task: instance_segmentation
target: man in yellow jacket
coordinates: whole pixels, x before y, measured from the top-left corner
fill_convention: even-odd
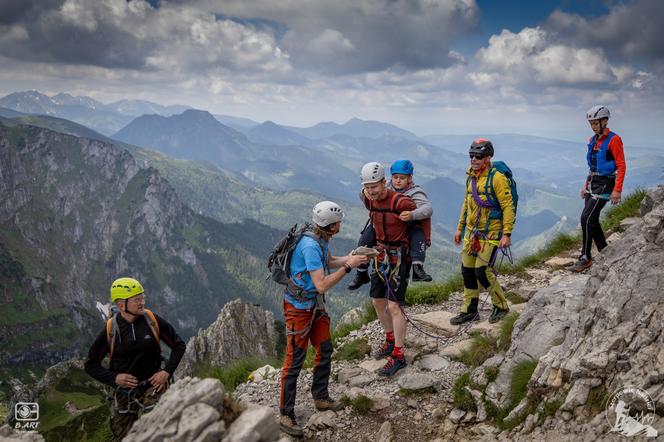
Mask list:
[[[488,321],[494,323],[503,318],[509,310],[507,300],[492,268],[498,248],[505,248],[511,246],[511,234],[515,220],[515,211],[509,182],[505,175],[494,169],[491,160],[494,154],[493,144],[489,140],[479,139],[472,142],[469,152],[470,162],[465,196],[454,241],[458,246],[464,239],[461,256],[464,285],[464,303],[459,314],[450,320],[451,324],[457,325],[478,319],[479,284],[489,291],[493,304],[493,310]]]

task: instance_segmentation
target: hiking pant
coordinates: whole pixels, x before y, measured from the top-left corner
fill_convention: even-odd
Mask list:
[[[592,242],[594,241],[599,252],[607,246],[606,239],[600,223],[600,215],[601,211],[608,201],[615,184],[615,177],[591,176],[589,179],[589,189],[591,193],[600,197],[595,197],[589,194],[585,195],[585,203],[580,220],[582,230],[583,240],[581,255],[590,260],[592,251]]]
[[[315,354],[311,392],[314,399],[325,399],[329,397],[328,387],[331,368],[331,358],[333,350],[330,334],[330,321],[326,312],[316,311],[314,321],[308,334],[291,334],[287,336],[287,343],[281,379],[280,414],[294,417],[294,408],[296,395],[297,379],[306,358],[309,340],[315,349]],[[295,308],[292,304],[284,301],[283,307],[287,334],[307,329],[313,314],[313,310],[303,310]]]
[[[166,389],[162,388],[158,393],[153,385],[146,388],[138,388],[133,390],[129,390],[122,388],[117,388],[114,393],[113,402],[111,408],[110,426],[112,433],[117,440],[124,438],[130,430],[134,422],[144,413],[152,409]]]
[[[461,271],[464,283],[464,303],[461,310],[463,313],[476,312],[477,310],[479,294],[479,284],[489,291],[494,306],[503,309],[508,309],[508,304],[502,288],[496,278],[495,272],[490,266],[493,262],[498,251],[497,244],[491,244],[499,239],[489,240],[479,240],[481,248],[478,252],[471,251],[471,238],[467,231],[464,240],[464,246],[461,255]],[[499,237],[500,235],[495,234],[488,237]]]
[[[426,257],[426,240],[424,230],[418,225],[410,223],[408,227],[410,250],[411,264],[424,264]],[[369,223],[362,232],[357,246],[374,247],[376,244],[376,237],[375,232],[371,223]],[[364,264],[359,267],[363,269],[368,269],[368,264]]]

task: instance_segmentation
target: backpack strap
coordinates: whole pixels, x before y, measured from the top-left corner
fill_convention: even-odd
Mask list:
[[[156,341],[157,346],[161,349],[160,342],[160,332],[158,323],[155,315],[150,309],[144,308],[146,314],[144,316],[147,322]]]
[[[109,346],[109,359],[112,359],[115,345],[116,337],[121,343],[121,335],[119,332],[118,318],[118,313],[116,313],[106,321],[106,330],[107,342]],[[160,337],[159,326],[155,314],[150,310],[146,308],[144,316],[152,333],[156,343],[161,353]]]
[[[112,358],[114,350],[115,344],[115,340],[116,336],[121,342],[121,337],[119,333],[119,326],[117,321],[117,317],[118,313],[115,313],[112,317],[107,320],[106,325],[106,329],[107,341],[109,348],[109,358]]]

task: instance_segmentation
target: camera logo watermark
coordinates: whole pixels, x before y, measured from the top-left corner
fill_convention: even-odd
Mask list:
[[[15,404],[14,410],[15,424],[14,429],[22,431],[36,431],[39,426],[39,404],[32,402],[19,402]]]
[[[647,437],[657,437],[658,431],[651,425],[655,417],[655,406],[653,401],[646,391],[636,387],[628,386],[617,390],[612,394],[607,403],[606,412],[606,417],[611,428],[610,432],[619,434],[626,437],[638,436]]]

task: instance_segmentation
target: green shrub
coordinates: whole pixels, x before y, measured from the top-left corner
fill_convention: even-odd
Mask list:
[[[354,411],[360,414],[365,414],[372,410],[371,409],[373,405],[373,400],[366,396],[360,394],[354,399],[350,399],[347,395],[343,395],[339,401],[346,406],[351,406]]]
[[[454,407],[467,411],[477,411],[477,408],[472,396],[464,387],[471,385],[470,372],[464,372],[455,382],[452,389],[452,398]]]
[[[335,355],[335,360],[352,360],[364,358],[364,356],[370,353],[371,349],[368,342],[367,338],[361,338],[346,343],[339,349]]]
[[[430,283],[414,284],[408,287],[405,297],[406,305],[427,304],[437,304],[448,300],[451,293],[458,291],[463,289],[463,280],[460,274],[456,274],[447,280],[441,283]]]

